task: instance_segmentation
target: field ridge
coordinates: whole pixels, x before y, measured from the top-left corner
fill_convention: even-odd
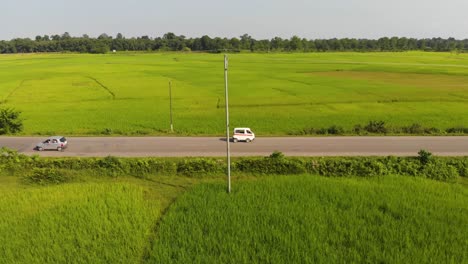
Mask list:
[[[96,78],[89,76],[85,76],[88,78],[92,80],[96,83],[102,88],[105,90],[111,95],[113,101],[114,99],[115,101],[115,97],[116,97],[114,92],[112,92],[112,90],[103,84],[98,80]]]

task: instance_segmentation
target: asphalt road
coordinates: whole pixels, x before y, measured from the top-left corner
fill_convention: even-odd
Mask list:
[[[468,137],[405,137],[273,137],[257,138],[253,143],[231,143],[231,156],[265,156],[271,154],[274,150],[280,151],[289,156],[384,156],[388,155],[403,156],[415,156],[420,149],[424,149],[441,156],[468,156]],[[68,137],[69,147],[62,152],[52,151],[37,151],[33,150],[36,144],[46,138],[40,137],[0,137],[0,147],[7,147],[28,155],[37,154],[41,156],[49,156],[54,157],[67,156],[96,157],[112,155],[117,156],[135,157],[156,156],[162,157],[189,156],[226,156],[226,139],[215,137]]]

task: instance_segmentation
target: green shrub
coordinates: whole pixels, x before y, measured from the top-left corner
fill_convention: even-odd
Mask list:
[[[312,135],[317,134],[316,130],[312,127],[307,127],[309,128],[305,128],[301,130],[295,131],[288,133],[291,135]]]
[[[116,176],[124,172],[125,172],[123,164],[119,158],[112,156],[108,156],[104,158],[99,160],[97,164],[100,169],[104,170],[108,174],[112,176]]]
[[[432,153],[422,149],[418,152],[418,157],[420,162],[422,163],[420,164],[427,164],[432,158]]]
[[[285,157],[283,153],[279,151],[274,151],[269,157],[273,159],[281,159]]]
[[[403,127],[403,131],[406,133],[411,134],[422,134],[424,131],[423,127],[419,124],[415,123],[410,126],[406,127]]]
[[[410,176],[419,176],[421,167],[420,162],[417,158],[411,157],[398,157],[390,156],[383,159],[382,160],[391,174],[405,175]]]
[[[444,159],[447,165],[450,165],[456,168],[458,172],[459,175],[463,177],[468,177],[468,157],[464,157],[462,158],[452,158]]]
[[[20,113],[22,113],[11,108],[0,108],[0,135],[7,134],[14,134],[22,131],[23,127],[23,124],[21,119],[20,118]]]
[[[335,125],[333,125],[327,128],[322,128],[316,131],[317,134],[321,134],[326,135],[326,134],[337,135],[344,134],[344,132],[345,132],[343,128]]]
[[[363,125],[357,124],[356,124],[353,129],[353,132],[356,134],[361,135],[364,131],[365,133],[365,129],[361,126]]]
[[[306,169],[305,164],[301,159],[293,158],[284,158],[281,152],[276,152],[268,157],[260,158],[242,158],[233,162],[233,170],[244,173],[261,174],[299,174],[306,173]]]
[[[68,173],[61,170],[52,169],[48,168],[34,168],[30,173],[30,174],[25,175],[24,178],[25,182],[33,184],[45,185],[58,184],[69,182],[73,180],[73,176],[72,178]]]
[[[177,173],[177,163],[169,161],[152,159],[150,158],[140,158],[138,159],[132,159],[128,161],[129,172],[131,175],[154,174],[161,174],[172,175]]]
[[[226,168],[225,164],[221,162],[217,162],[211,159],[198,158],[191,160],[183,160],[177,163],[177,173],[188,176],[195,176],[204,175],[223,172]]]
[[[109,135],[113,134],[113,130],[109,128],[105,128],[105,129],[101,131],[101,134],[105,135]]]
[[[384,121],[370,121],[364,128],[367,132],[372,133],[383,134],[387,133],[388,130],[387,129]]]
[[[121,166],[121,162],[119,158],[112,156],[108,156],[98,162],[99,166],[102,168],[111,169],[120,168]]]
[[[417,123],[415,123],[411,125],[406,127],[402,127],[402,131],[405,133],[410,134],[433,134],[440,133],[440,130],[436,128],[432,127],[430,128],[424,127],[421,125]]]
[[[459,173],[455,167],[451,165],[448,165],[444,162],[439,161],[435,162],[429,163],[424,166],[422,170],[422,175],[427,178],[442,181],[454,181],[459,177]]]
[[[27,163],[31,161],[37,161],[37,156],[28,157],[28,156],[21,154],[19,154],[16,150],[12,150],[5,147],[1,147],[3,148],[0,148],[0,171],[5,170],[13,170],[17,168],[17,167],[26,168],[28,167]]]
[[[468,134],[468,127],[454,127],[446,129],[446,132],[452,134]]]

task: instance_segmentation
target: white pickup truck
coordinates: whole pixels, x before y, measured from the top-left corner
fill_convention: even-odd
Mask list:
[[[255,135],[250,128],[234,128],[233,138],[233,142],[235,143],[239,141],[244,141],[248,143],[254,140],[255,139]]]

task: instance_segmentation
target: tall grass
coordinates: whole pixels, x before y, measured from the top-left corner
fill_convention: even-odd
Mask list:
[[[159,216],[160,206],[158,202],[146,200],[143,188],[127,183],[109,183],[105,184],[91,183],[79,183],[51,187],[7,188],[0,188],[0,263],[138,263],[142,258],[156,220]]]
[[[236,183],[231,195],[224,193],[224,184],[206,184],[198,186],[178,199],[162,220],[148,263],[465,263],[468,259],[468,228],[468,190],[462,186],[419,179],[392,177],[368,179],[342,179],[307,176],[291,176],[287,177],[274,177]]]
[[[398,53],[348,53],[278,54],[230,54],[230,69],[229,73],[231,126],[249,126],[259,135],[284,135],[310,128],[327,128],[334,125],[342,127],[346,131],[352,131],[355,124],[366,124],[372,120],[382,120],[390,127],[406,127],[416,123],[424,127],[445,131],[449,128],[465,127],[468,122],[467,108],[468,100],[468,54],[459,54],[418,52]],[[224,127],[222,55],[191,53],[158,53],[152,54],[120,53],[103,55],[77,54],[40,54],[0,56],[0,98],[2,104],[20,110],[24,119],[24,134],[147,135],[169,134],[169,111],[168,80],[173,81],[174,132],[179,135],[222,135]]]

